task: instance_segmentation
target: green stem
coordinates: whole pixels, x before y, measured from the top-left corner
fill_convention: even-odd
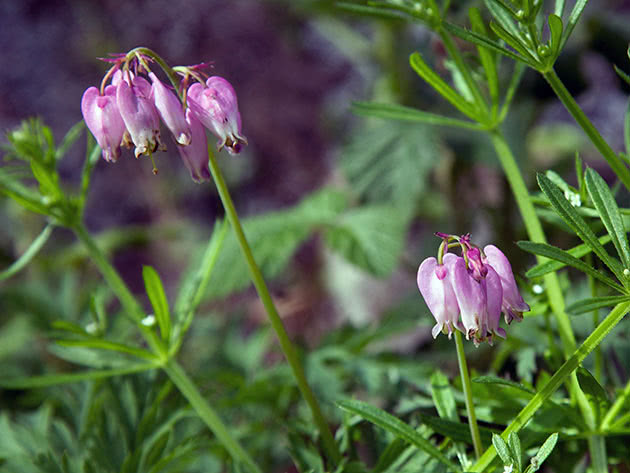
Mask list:
[[[248,465],[253,473],[261,472],[243,448],[231,436],[228,430],[205,400],[180,366],[173,360],[169,360],[166,350],[160,338],[151,330],[144,327],[139,323],[145,314],[138,302],[119,275],[82,224],[73,227],[74,232],[85,247],[89,255],[120,302],[127,315],[142,329],[142,333],[151,347],[161,358],[160,366],[165,370],[173,382],[189,401],[201,418],[235,459]]]
[[[260,469],[249,455],[231,435],[229,431],[217,414],[206,401],[200,393],[196,386],[177,362],[171,359],[163,367],[171,380],[192,406],[200,417],[211,430],[220,442],[228,451],[233,459],[246,465],[253,473],[261,473]]]
[[[566,108],[593,143],[609,164],[618,177],[629,190],[630,188],[630,171],[623,161],[603,138],[585,114],[561,81],[553,69],[542,74]]]
[[[525,225],[529,239],[535,242],[546,243],[546,238],[521,173],[516,162],[515,158],[500,131],[494,130],[490,135],[494,146],[515,198]],[[550,306],[557,320],[559,334],[562,341],[565,357],[575,350],[576,342],[569,318],[565,311],[564,300],[556,272],[552,272],[544,276],[544,284]],[[541,257],[537,257],[539,264],[548,259]]]
[[[477,460],[482,455],[483,451],[480,434],[475,413],[472,392],[471,383],[466,361],[465,353],[461,334],[459,331],[455,331],[455,339],[457,355],[460,372],[465,399],[470,431],[473,443],[475,453]]]
[[[319,430],[325,450],[334,464],[340,462],[341,456],[330,429],[322,413],[318,402],[308,383],[296,351],[290,340],[282,321],[274,304],[261,272],[256,262],[243,230],[228,189],[216,160],[214,153],[210,150],[209,157],[210,169],[228,218],[236,236],[249,269],[251,278],[260,298],[286,358],[290,366],[299,388],[303,397],[311,409],[313,419]]]
[[[510,433],[519,431],[532,417],[543,404],[556,390],[577,368],[586,357],[622,319],[630,309],[630,301],[617,305],[584,342],[567,360],[521,411],[501,435],[506,442]],[[469,472],[481,472],[486,469],[497,455],[496,450],[491,446],[471,468]]]
[[[628,382],[624,390],[620,396],[618,396],[614,403],[604,417],[601,424],[601,430],[606,431],[610,426],[613,422],[626,402],[630,397],[630,382]]]

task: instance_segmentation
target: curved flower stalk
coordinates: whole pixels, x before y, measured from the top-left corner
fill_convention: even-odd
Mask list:
[[[522,321],[522,313],[530,309],[524,301],[517,288],[510,264],[504,254],[495,245],[488,245],[482,250],[472,245],[468,234],[461,237],[438,234],[445,240],[440,248],[437,259],[433,257],[425,259],[419,267],[417,279],[419,289],[436,321],[432,332],[434,339],[441,332],[452,335],[454,329],[458,330],[477,345],[485,340],[492,344],[495,336],[506,338],[505,330],[499,326],[501,313],[504,313],[505,320],[508,324],[513,320]],[[462,257],[451,253],[445,253],[451,245],[461,247]]]

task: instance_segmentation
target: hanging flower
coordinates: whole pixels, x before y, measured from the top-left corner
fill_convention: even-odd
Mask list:
[[[150,72],[149,77],[152,83],[151,97],[160,117],[170,131],[173,135],[177,143],[184,146],[189,145],[191,141],[191,131],[189,125],[186,120],[185,113],[181,103],[174,93],[167,89],[167,87],[156,77],[154,73]]]
[[[81,102],[81,109],[83,117],[88,128],[94,136],[99,146],[102,150],[102,155],[105,160],[109,162],[114,162],[120,157],[121,151],[121,144],[126,128],[116,102],[116,87],[110,85],[106,87],[103,96],[96,87],[90,87],[84,92]]]

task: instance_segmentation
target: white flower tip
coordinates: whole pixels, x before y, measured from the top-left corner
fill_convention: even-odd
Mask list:
[[[176,139],[176,140],[179,145],[186,146],[190,145],[191,141],[191,135],[190,133],[182,132]]]
[[[149,327],[153,327],[151,326],[155,325],[156,319],[154,315],[153,314],[149,314],[151,315],[148,315],[141,320],[141,324],[144,326]]]
[[[98,325],[94,322],[91,322],[85,326],[85,331],[90,334],[94,334],[97,333],[98,329]]]

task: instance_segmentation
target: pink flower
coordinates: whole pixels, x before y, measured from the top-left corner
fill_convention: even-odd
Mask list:
[[[82,96],[81,105],[82,114],[87,126],[96,139],[99,146],[102,150],[102,155],[105,160],[109,162],[115,162],[120,156],[120,148],[123,137],[126,130],[125,125],[118,108],[116,100],[116,88],[110,85],[105,88],[105,94],[101,96],[97,87],[89,87]]]
[[[530,310],[529,306],[523,299],[517,287],[510,263],[505,255],[494,245],[488,245],[484,248],[485,262],[495,270],[499,277],[503,293],[501,307],[504,313],[505,320],[508,324],[513,320],[522,321],[522,313]]]
[[[225,146],[231,154],[238,154],[247,141],[241,132],[241,119],[235,91],[228,81],[218,76],[214,76],[207,79],[205,88],[201,83],[196,83],[190,86],[187,93],[187,103],[202,124],[219,138],[218,145],[219,150]]]
[[[198,183],[205,181],[210,180],[211,176],[208,166],[209,159],[208,154],[207,140],[204,128],[191,110],[187,109],[185,118],[188,126],[191,131],[191,140],[189,145],[185,146],[178,145],[178,150],[185,165],[190,172],[193,180]]]
[[[135,146],[135,156],[138,157],[143,154],[150,154],[157,150],[160,145],[159,118],[157,110],[149,98],[151,93],[151,86],[146,80],[141,77],[134,77],[132,81],[132,86],[129,85],[126,80],[121,80],[117,86],[116,98],[119,110],[128,131]]]
[[[159,115],[173,135],[178,144],[186,146],[190,144],[191,140],[191,131],[186,119],[183,107],[178,98],[156,77],[153,72],[148,73],[152,83],[152,89],[151,96]]]
[[[436,258],[432,257],[425,259],[420,266],[417,275],[417,281],[418,287],[425,300],[428,307],[435,319],[436,323],[432,330],[433,339],[441,332],[448,333],[449,337],[458,324],[459,310],[456,297],[452,287],[449,272],[453,270],[453,266],[458,258],[452,254],[447,254],[444,258],[444,264],[438,264]]]

